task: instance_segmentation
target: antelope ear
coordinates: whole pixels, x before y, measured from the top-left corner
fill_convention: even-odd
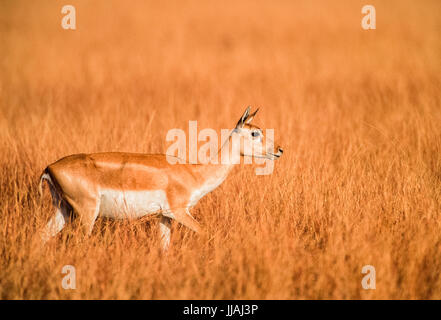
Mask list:
[[[249,114],[251,109],[250,105],[249,108],[248,106],[244,113],[239,120],[236,126],[236,128],[242,128],[245,122],[249,116]]]
[[[247,124],[251,123],[251,121],[252,121],[254,117],[257,113],[259,110],[259,108],[257,108],[255,112],[248,116],[245,122]]]

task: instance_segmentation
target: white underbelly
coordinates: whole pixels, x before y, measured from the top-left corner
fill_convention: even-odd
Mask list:
[[[138,218],[161,211],[167,211],[169,208],[165,192],[161,190],[143,191],[128,191],[106,190],[101,190],[100,195],[100,203],[99,216],[115,219],[134,218]]]

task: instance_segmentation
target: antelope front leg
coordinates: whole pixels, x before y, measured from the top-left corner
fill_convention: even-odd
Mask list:
[[[197,233],[202,233],[202,228],[201,228],[199,223],[192,217],[188,209],[189,208],[179,208],[181,209],[176,209],[172,210],[170,217],[180,223]]]
[[[165,252],[168,248],[170,243],[170,235],[171,219],[167,217],[163,216],[161,216],[159,224],[161,240],[162,248]]]

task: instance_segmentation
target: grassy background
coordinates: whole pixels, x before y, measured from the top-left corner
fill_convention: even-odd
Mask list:
[[[77,31],[61,29],[61,9],[65,1],[1,1],[0,7],[0,299],[112,299],[242,299],[369,299],[441,299],[441,196],[441,94],[441,3],[437,1],[370,1],[377,9],[377,30],[365,31],[360,26],[364,1],[166,1],[69,1],[77,10]],[[210,127],[216,129],[233,127],[247,104],[262,107],[254,122],[265,128],[275,128],[275,136],[285,152],[271,176],[255,176],[252,166],[238,167],[220,188],[203,198],[192,213],[209,232],[204,238],[173,224],[171,252],[165,257],[160,255],[157,220],[148,218],[130,222],[116,222],[99,219],[89,240],[76,237],[77,228],[69,227],[42,249],[34,237],[52,214],[47,187],[43,200],[37,196],[38,175],[51,162],[71,153],[106,151],[166,152],[166,132],[172,128],[187,129],[188,120],[198,120],[199,129]],[[77,268],[77,290],[62,290],[62,266],[70,264]],[[376,267],[377,290],[363,290],[361,268],[368,263]]]

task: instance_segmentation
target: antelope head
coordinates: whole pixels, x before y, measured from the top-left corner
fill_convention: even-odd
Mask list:
[[[262,129],[252,124],[251,123],[259,109],[257,109],[254,113],[250,113],[252,107],[248,107],[241,117],[232,133],[233,140],[239,138],[242,142],[240,145],[240,155],[259,158],[266,158],[272,160],[278,159],[283,154],[283,150],[279,145],[274,149],[275,144],[271,139],[266,137]],[[277,152],[274,151],[276,148]]]

